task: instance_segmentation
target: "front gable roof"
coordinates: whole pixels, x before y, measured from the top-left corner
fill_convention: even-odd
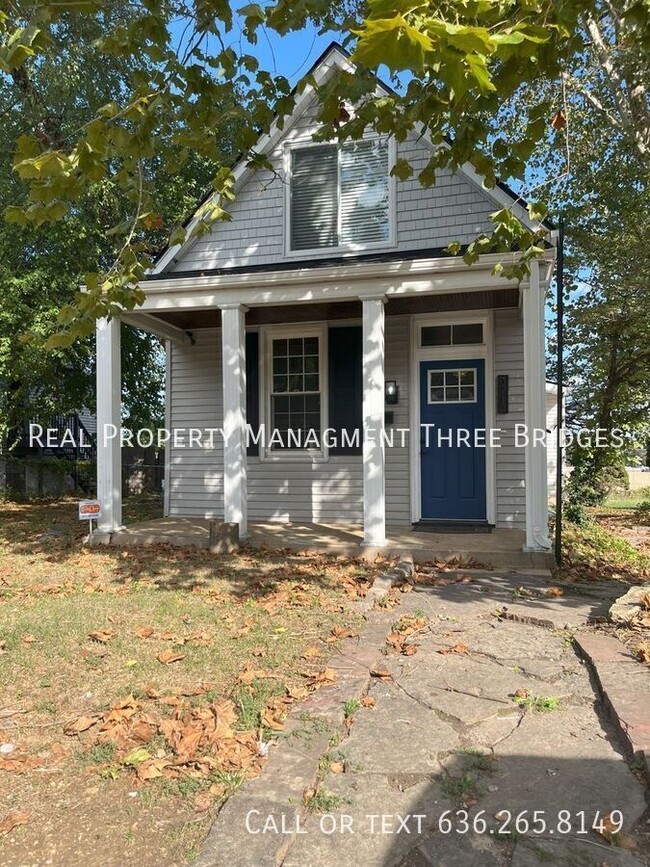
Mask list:
[[[509,207],[522,223],[534,231],[542,228],[549,230],[554,228],[549,221],[539,222],[531,221],[526,208],[526,203],[503,183],[492,189],[485,187],[481,178],[468,162],[459,169],[459,173],[485,196],[492,200],[496,208]],[[274,122],[268,134],[261,135],[254,150],[261,155],[270,156],[296,126],[312,103],[315,89],[309,84],[296,99],[293,112],[280,124]],[[315,62],[308,74],[312,75],[318,84],[324,83],[336,70],[354,71],[355,67],[344,48],[334,41]],[[155,277],[174,269],[196,242],[196,238],[188,237],[183,243],[167,247],[151,269],[150,276]],[[243,187],[256,170],[249,166],[247,157],[242,155],[233,168],[235,196]],[[210,192],[185,224],[189,237],[199,221],[201,210],[218,194]],[[389,87],[377,78],[377,93],[386,95],[392,91]],[[421,134],[419,141],[432,148],[431,140],[425,130],[415,130]]]

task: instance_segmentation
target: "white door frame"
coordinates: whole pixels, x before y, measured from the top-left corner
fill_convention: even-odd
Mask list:
[[[478,310],[433,314],[418,314],[411,317],[410,393],[412,397],[410,404],[410,457],[411,519],[413,524],[421,520],[421,475],[420,430],[421,409],[420,404],[420,361],[448,361],[471,359],[482,359],[485,363],[485,425],[488,430],[495,427],[494,362],[494,340],[493,311]],[[467,324],[471,322],[483,324],[483,344],[434,347],[420,347],[420,328],[429,325]],[[489,525],[496,525],[496,449],[486,448],[485,470],[486,474],[486,518]]]

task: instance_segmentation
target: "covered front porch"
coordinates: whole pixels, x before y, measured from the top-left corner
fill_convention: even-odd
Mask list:
[[[525,531],[496,529],[490,533],[438,533],[401,528],[388,527],[385,547],[362,547],[365,532],[360,524],[339,524],[266,522],[250,524],[246,545],[256,548],[287,549],[297,552],[314,551],[345,556],[374,558],[378,555],[390,558],[411,555],[418,564],[432,561],[471,568],[548,571],[554,563],[551,553],[524,551]],[[166,544],[182,547],[209,548],[210,522],[207,518],[166,517],[132,524],[111,535],[98,534],[96,541],[120,546]]]
[[[146,300],[138,312],[123,312],[122,321],[157,333],[167,342],[168,429],[189,431],[189,448],[172,442],[166,458],[165,509],[169,541],[177,537],[200,537],[212,520],[237,525],[240,539],[275,547],[315,548],[320,544],[348,553],[409,551],[430,560],[455,556],[479,560],[487,549],[503,566],[520,567],[519,554],[541,555],[528,561],[532,567],[548,563],[546,451],[531,442],[517,450],[511,440],[516,422],[532,430],[545,429],[543,305],[552,262],[532,262],[530,280],[516,284],[492,272],[497,259],[488,255],[471,269],[458,257],[421,258],[406,261],[398,259],[249,272],[162,276],[145,283]],[[425,481],[444,471],[445,458],[431,451],[425,467],[421,429],[437,427],[424,412],[441,390],[452,427],[465,390],[471,391],[469,403],[481,407],[476,430],[507,425],[510,439],[503,448],[482,452],[471,477],[480,513],[432,514],[424,511]],[[343,403],[356,413],[361,437],[354,449],[330,448],[324,437],[318,448],[282,452],[263,445],[251,452],[246,426],[280,419],[275,383],[281,362],[293,361],[291,344],[300,344],[304,392],[311,392],[306,380],[314,379],[317,409],[303,409],[306,429],[312,417],[323,434]],[[102,436],[102,431],[120,427],[120,319],[97,323],[98,495],[103,507],[99,530],[121,543],[153,528],[124,530],[121,515],[119,438]],[[439,533],[418,524],[449,517],[468,525],[477,520],[493,533]],[[402,447],[386,448],[383,433],[404,431]],[[215,441],[191,443],[192,430],[218,431]],[[388,401],[387,380],[402,394],[397,406]],[[456,376],[456,384],[438,389],[435,382],[441,368],[446,382]],[[506,380],[506,402],[497,401],[497,380]],[[273,527],[271,543],[258,542],[266,527]],[[457,382],[472,366],[471,387]],[[348,353],[347,366],[335,368],[334,359]],[[456,346],[456,332],[473,332]],[[349,381],[358,377],[357,391],[350,395]],[[436,343],[440,331],[448,333],[444,346]],[[315,362],[316,376],[309,372],[306,363]],[[456,494],[448,482],[445,497]],[[347,352],[354,339],[357,354]]]

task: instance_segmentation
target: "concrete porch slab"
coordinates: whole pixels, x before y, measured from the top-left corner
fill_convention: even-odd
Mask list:
[[[362,548],[363,531],[361,525],[271,522],[251,524],[246,544],[256,548],[287,549],[294,551],[316,551],[372,559],[379,555],[395,557],[410,553],[416,562],[463,560],[472,561],[492,569],[527,569],[547,571],[553,568],[554,562],[551,553],[522,551],[525,538],[524,531],[498,529],[489,534],[415,532],[409,527],[395,527],[387,529],[388,545],[383,548]],[[185,517],[169,517],[134,524],[112,534],[94,533],[92,544],[132,545],[151,544],[169,544],[182,547],[208,548],[210,520]]]

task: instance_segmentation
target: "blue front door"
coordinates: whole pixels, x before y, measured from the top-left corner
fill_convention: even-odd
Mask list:
[[[475,429],[485,429],[485,361],[475,359],[466,361],[426,361],[420,363],[421,443],[421,513],[422,520],[486,520],[486,451],[482,444],[476,445]]]

